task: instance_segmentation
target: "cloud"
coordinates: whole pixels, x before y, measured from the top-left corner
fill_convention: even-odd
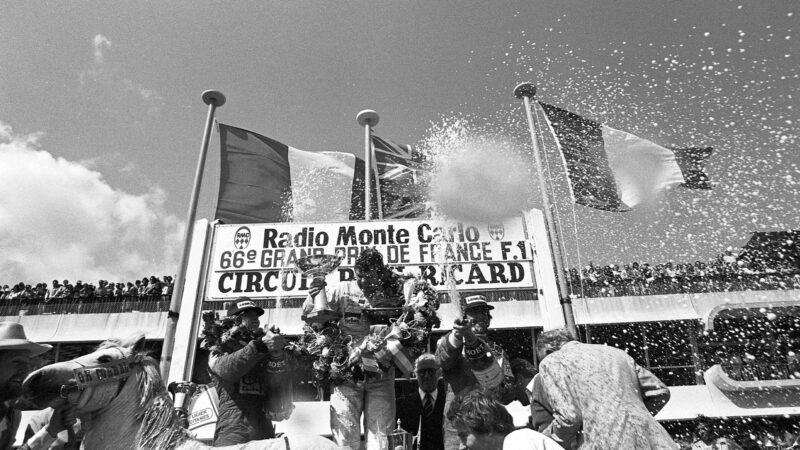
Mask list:
[[[128,193],[109,185],[101,173],[79,163],[55,156],[39,147],[39,135],[15,135],[9,125],[0,122],[0,202],[0,248],[4,254],[0,261],[0,282],[7,284],[22,281],[33,283],[55,279],[128,281],[147,275],[175,274],[184,227],[183,221],[165,210],[166,193],[157,186],[142,194]]]
[[[124,91],[133,93],[138,98],[150,106],[148,112],[154,114],[159,112],[159,108],[163,103],[163,98],[156,90],[149,88],[138,82],[132,79],[124,77],[115,71],[113,65],[107,65],[106,60],[106,54],[112,46],[112,42],[105,36],[101,34],[97,34],[92,38],[93,56],[90,65],[79,73],[79,81],[81,86],[85,87],[92,83],[101,83],[116,90]]]
[[[124,79],[123,83],[128,90],[135,93],[140,98],[145,101],[149,101],[159,103],[163,103],[163,97],[159,93],[154,90],[146,88],[140,84],[133,81],[129,79]]]
[[[81,72],[79,78],[81,85],[85,85],[89,81],[97,81],[104,71],[105,61],[105,57],[104,52],[111,47],[112,43],[108,38],[101,34],[96,34],[93,39],[93,51],[94,49],[92,64],[86,69]]]

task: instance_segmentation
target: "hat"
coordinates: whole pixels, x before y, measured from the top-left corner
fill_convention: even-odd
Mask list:
[[[40,344],[32,342],[27,339],[22,325],[15,322],[0,322],[0,351],[5,350],[25,350],[30,352],[32,356],[37,356],[50,350],[53,346],[46,344]]]
[[[472,308],[482,307],[486,307],[490,310],[494,309],[494,306],[488,304],[485,296],[481,295],[472,295],[474,296],[469,296],[465,298],[465,302],[463,308],[465,311]]]
[[[264,315],[264,309],[254,304],[251,300],[246,297],[241,297],[234,300],[227,312],[228,318],[239,314],[247,310],[254,309],[257,311],[259,316]]]
[[[415,363],[415,372],[426,369],[433,369],[437,370],[440,369],[440,365],[433,354],[429,353],[424,353],[418,357]]]

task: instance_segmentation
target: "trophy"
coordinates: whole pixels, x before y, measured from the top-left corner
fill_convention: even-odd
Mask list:
[[[298,259],[296,266],[306,277],[313,279],[312,284],[316,283],[320,284],[324,283],[325,277],[339,266],[343,258],[336,255],[309,255]],[[326,293],[323,287],[314,297],[314,308],[307,316],[307,321],[323,323],[329,321],[338,319],[341,315],[334,311],[329,307]]]
[[[179,423],[182,427],[188,429],[189,425],[187,406],[198,387],[193,382],[180,381],[182,382],[171,382],[168,387],[168,391],[173,394],[174,400],[173,400],[175,412]]]
[[[397,428],[387,436],[388,438],[388,450],[411,450],[413,447],[413,442],[414,436],[401,428],[401,423],[400,419],[397,419]]]

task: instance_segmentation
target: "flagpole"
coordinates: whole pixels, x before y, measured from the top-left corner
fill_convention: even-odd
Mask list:
[[[378,218],[379,220],[383,220],[383,211],[381,190],[380,179],[380,172],[379,174],[375,153],[375,149],[374,145],[371,145],[371,154],[373,170],[375,175],[376,195],[376,202]]]
[[[539,136],[536,132],[538,123],[531,107],[531,100],[536,94],[536,86],[526,82],[516,86],[514,90],[515,97],[523,100],[526,111],[532,142],[534,158],[539,186],[542,198],[545,222],[548,233],[548,241],[555,266],[557,287],[567,328],[577,338],[578,332],[575,322],[572,307],[571,299],[568,292],[563,262],[563,255],[558,240],[556,225],[547,189],[540,151]]]
[[[203,102],[208,105],[208,113],[194,180],[187,216],[187,224],[184,239],[183,249],[176,276],[168,313],[165,335],[162,347],[162,353],[160,367],[162,378],[168,381],[178,319],[178,312],[180,308],[186,275],[186,267],[190,251],[197,206],[208,147],[213,125],[215,110],[225,104],[226,98],[221,92],[214,90],[207,90],[201,94]]]
[[[379,115],[373,110],[363,110],[357,114],[357,122],[364,127],[365,135],[365,155],[364,159],[365,163],[365,214],[364,216],[367,221],[371,220],[371,209],[372,159],[371,131],[371,127],[377,125],[379,121]]]

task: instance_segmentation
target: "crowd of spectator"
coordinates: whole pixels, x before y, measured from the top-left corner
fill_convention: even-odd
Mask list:
[[[138,299],[153,298],[161,299],[172,295],[174,282],[172,276],[166,275],[161,278],[154,276],[144,277],[133,282],[111,282],[107,280],[99,280],[96,285],[92,283],[85,283],[79,280],[73,284],[68,280],[53,280],[50,286],[43,282],[32,285],[21,282],[11,285],[5,284],[0,291],[0,308],[7,306],[34,312],[81,312],[84,303],[104,303],[123,302],[128,310],[133,307]],[[70,305],[69,309],[56,309],[63,305]]]
[[[635,262],[621,266],[617,264],[602,266],[591,263],[579,272],[577,268],[568,269],[568,283],[571,293],[578,297],[605,297],[729,291],[740,290],[794,289],[800,288],[800,268],[796,265],[783,265],[777,266],[744,256],[738,257],[729,250],[706,262],[699,261],[683,263],[668,262],[652,266],[648,263]]]
[[[796,417],[747,417],[720,419],[700,416],[695,420],[688,421],[662,422],[664,426],[681,449],[727,448],[732,449],[740,448],[744,450],[771,449],[795,449],[800,448],[800,424]]]

